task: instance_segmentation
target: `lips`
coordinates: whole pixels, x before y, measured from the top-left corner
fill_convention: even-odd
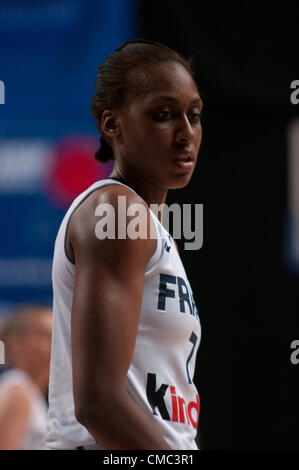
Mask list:
[[[173,159],[173,160],[176,166],[178,166],[182,168],[189,169],[193,167],[195,158],[194,157],[192,153],[183,153],[178,155]]]
[[[191,152],[185,153],[186,152],[179,154],[173,159],[176,161],[190,162],[191,160],[192,162],[194,161],[194,157],[192,153]]]

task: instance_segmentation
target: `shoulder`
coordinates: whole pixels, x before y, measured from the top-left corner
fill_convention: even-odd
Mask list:
[[[10,414],[8,415],[16,414],[29,415],[31,408],[31,404],[32,398],[34,391],[30,384],[25,382],[23,383],[16,381],[16,383],[10,380],[11,381],[4,381],[0,386],[0,400],[1,404],[0,409],[5,410],[5,414]]]
[[[122,212],[132,205],[139,204],[144,207],[147,213],[149,214],[149,210],[147,205],[143,199],[129,188],[122,185],[114,184],[116,185],[109,185],[98,189],[88,196],[76,210],[72,216],[70,223],[75,230],[81,228],[83,222],[86,228],[88,228],[89,223],[94,224],[96,215],[108,208],[108,204],[118,215],[118,212]]]
[[[103,187],[96,190],[80,205],[71,218],[69,226],[69,239],[75,253],[75,259],[77,253],[83,249],[93,254],[100,250],[107,249],[107,254],[112,248],[114,253],[133,248],[141,253],[143,251],[148,260],[153,253],[157,242],[150,237],[151,215],[148,207],[146,203],[141,197],[126,186],[116,184]],[[145,231],[145,236],[140,238],[129,237],[130,231],[141,230],[143,227]]]

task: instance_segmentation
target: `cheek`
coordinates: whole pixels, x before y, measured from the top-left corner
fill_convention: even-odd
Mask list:
[[[149,121],[147,117],[137,115],[138,117],[129,116],[127,120],[123,122],[122,131],[122,140],[121,145],[123,154],[132,159],[140,166],[142,160],[141,160],[140,155],[147,156],[154,159],[155,154],[156,155],[165,153],[169,148],[173,139],[173,128],[170,124],[158,125]],[[148,160],[144,157],[144,163]]]
[[[202,138],[202,128],[200,128],[200,131],[199,129],[196,135],[196,145],[198,148],[198,150],[201,144]]]
[[[162,153],[165,149],[169,150],[169,149],[172,145],[172,144],[174,137],[174,131],[172,127],[171,126],[167,126],[165,125],[164,127],[156,128],[152,128],[148,130],[147,136],[147,138],[152,149],[154,147],[159,153],[159,149]]]
[[[134,155],[134,153],[139,152],[143,142],[145,141],[146,137],[147,137],[145,132],[136,125],[132,124],[130,128],[130,129],[125,128],[123,133],[122,134],[121,144],[123,148],[128,154],[129,155]]]
[[[49,341],[49,339],[42,336],[40,337],[35,337],[33,341],[32,339],[31,346],[31,353],[34,354],[45,356],[49,354],[51,350],[51,341]]]
[[[137,160],[140,164],[140,155],[146,156],[147,155],[151,156],[156,155],[165,151],[169,147],[172,138],[171,133],[167,130],[160,131],[154,130],[150,127],[145,127],[141,129],[137,129],[134,135],[131,134],[124,142],[124,147],[127,151],[128,155],[135,156],[134,160]]]

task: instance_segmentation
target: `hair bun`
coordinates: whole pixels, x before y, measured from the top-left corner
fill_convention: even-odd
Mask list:
[[[108,162],[110,160],[114,160],[114,157],[112,148],[107,142],[103,136],[104,135],[101,135],[100,140],[100,145],[99,149],[95,152],[95,157],[97,161],[104,163]]]

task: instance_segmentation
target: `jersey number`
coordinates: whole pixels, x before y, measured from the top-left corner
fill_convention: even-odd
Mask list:
[[[186,368],[188,380],[189,385],[190,384],[192,384],[192,381],[190,377],[188,366],[194,352],[195,346],[198,338],[194,332],[193,331],[189,339],[193,346],[190,354],[187,360],[186,364]]]

